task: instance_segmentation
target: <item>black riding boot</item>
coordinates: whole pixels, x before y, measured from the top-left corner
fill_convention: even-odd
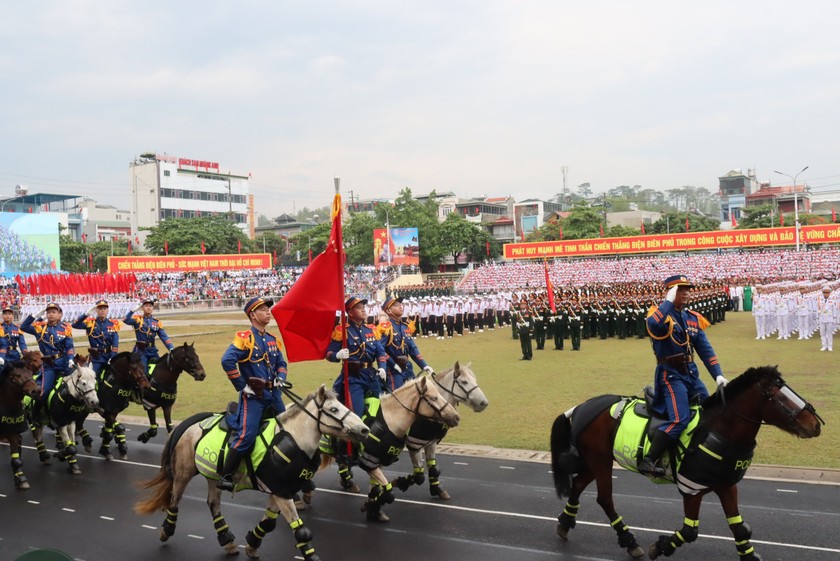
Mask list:
[[[235,487],[234,480],[234,476],[242,458],[242,454],[237,451],[228,448],[226,455],[222,471],[220,474],[221,477],[216,486],[223,491],[233,491]]]
[[[644,475],[660,478],[666,476],[666,470],[658,463],[662,455],[667,449],[671,442],[670,437],[663,431],[657,430],[651,443],[648,453],[638,465],[639,472]]]

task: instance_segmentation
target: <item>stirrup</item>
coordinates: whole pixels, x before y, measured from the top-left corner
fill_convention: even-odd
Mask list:
[[[235,488],[235,484],[233,480],[233,476],[223,476],[217,483],[217,488],[223,491],[229,491],[233,492]]]
[[[638,471],[643,475],[659,478],[665,477],[667,473],[664,467],[657,464],[652,460],[648,458],[644,458],[638,465]]]

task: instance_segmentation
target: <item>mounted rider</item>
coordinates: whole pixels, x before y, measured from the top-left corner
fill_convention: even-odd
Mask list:
[[[18,326],[14,324],[14,311],[8,304],[2,308],[2,313],[3,321],[0,325],[0,375],[5,372],[6,365],[21,359],[21,353],[28,350],[25,339]]]
[[[273,304],[272,300],[254,297],[245,304],[244,311],[252,324],[249,330],[237,332],[232,343],[222,356],[221,364],[230,381],[239,393],[239,407],[235,418],[228,417],[228,423],[231,429],[230,443],[217,487],[226,491],[234,491],[234,476],[243,457],[249,453],[260,430],[260,422],[267,410],[275,415],[285,411],[281,388],[287,376],[287,365],[276,338],[265,330],[272,320],[270,308]]]
[[[91,309],[80,315],[72,327],[76,329],[85,330],[89,340],[91,360],[91,366],[100,380],[102,377],[109,360],[119,353],[119,321],[108,318],[109,306],[106,300],[98,300]]]
[[[54,387],[58,376],[67,376],[74,366],[75,349],[73,342],[72,326],[67,322],[62,321],[62,308],[56,303],[48,303],[43,310],[34,315],[28,315],[21,325],[19,330],[36,337],[44,362],[41,383],[41,392],[40,401],[44,402]],[[46,314],[46,321],[35,319],[41,317]]]
[[[387,355],[371,326],[364,323],[367,315],[365,307],[368,301],[354,296],[346,300],[345,307],[348,317],[346,328],[347,347],[342,349],[343,329],[340,325],[335,328],[325,358],[332,362],[347,361],[349,373],[349,391],[351,403],[346,404],[343,369],[335,381],[333,388],[343,403],[361,417],[364,412],[365,399],[368,393],[378,397],[380,390],[380,381],[385,382],[387,378]]]
[[[704,332],[709,323],[702,315],[686,308],[690,300],[690,289],[694,287],[684,275],[675,275],[665,279],[666,299],[656,308],[651,307],[647,317],[647,328],[657,361],[654,384],[654,411],[671,421],[659,427],[651,443],[650,449],[638,466],[639,473],[655,477],[665,477],[665,469],[657,463],[662,455],[679,436],[688,424],[690,417],[690,403],[694,401],[702,402],[708,395],[705,385],[700,379],[694,356],[695,350],[719,387],[725,386],[728,382],[724,377],[716,355]]]
[[[433,369],[426,363],[416,345],[413,337],[414,325],[403,318],[404,306],[402,297],[392,297],[386,299],[382,306],[382,310],[388,315],[389,322],[387,327],[380,326],[380,342],[388,356],[388,368],[390,375],[390,391],[396,390],[410,380],[416,378],[413,370],[412,359],[426,372],[430,374],[434,373]]]
[[[147,372],[149,363],[156,363],[160,357],[159,352],[155,344],[155,338],[159,338],[169,352],[173,351],[174,346],[159,320],[153,316],[155,301],[150,298],[145,298],[139,307],[128,312],[123,320],[124,323],[134,328],[136,341],[133,352],[139,354],[145,369]],[[143,310],[143,315],[133,315],[141,309]]]

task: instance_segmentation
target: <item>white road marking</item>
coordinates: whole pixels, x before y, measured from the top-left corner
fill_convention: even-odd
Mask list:
[[[188,537],[196,539],[202,540],[205,538],[202,536],[195,535],[191,534],[188,534]]]
[[[452,463],[455,465],[460,465],[467,466],[470,464],[466,462],[460,462],[456,461]]]
[[[499,466],[499,469],[502,469],[515,470],[516,468],[512,466]]]
[[[66,512],[74,513],[76,512],[75,509],[67,508],[68,507],[63,507],[62,510]]]
[[[797,490],[787,489],[776,489],[777,492],[782,493],[798,493],[798,491]]]
[[[28,503],[36,505],[40,505],[40,502],[38,501],[31,500],[27,500]]]
[[[105,516],[100,516],[100,519],[111,521],[113,521],[116,519],[111,517]]]
[[[157,530],[158,528],[154,526],[147,525],[143,524],[145,525],[141,525],[141,527],[152,530]]]

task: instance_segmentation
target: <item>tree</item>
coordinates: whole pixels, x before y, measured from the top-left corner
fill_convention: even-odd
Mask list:
[[[453,261],[457,264],[458,258],[462,253],[475,245],[478,238],[479,230],[475,225],[469,222],[458,213],[453,212],[449,214],[441,225],[440,232],[440,245],[443,251],[444,251],[453,257]]]
[[[343,240],[345,245],[348,264],[357,265],[372,264],[374,251],[373,240],[373,230],[381,227],[375,217],[365,212],[350,212],[350,219],[343,227]]]
[[[392,206],[388,206],[388,215],[391,227],[417,227],[420,247],[420,265],[422,270],[428,272],[435,271],[442,259],[448,252],[441,247],[440,240],[440,230],[441,226],[438,220],[438,206],[435,190],[431,193],[424,203],[413,198],[411,189],[407,187],[402,190]],[[385,209],[384,205],[378,205],[375,210],[376,218],[381,224],[385,224]]]
[[[256,251],[266,253],[280,255],[285,252],[287,242],[284,238],[271,231],[264,231],[254,240]]]
[[[297,253],[300,252],[299,262],[304,263],[308,261],[308,253],[311,248],[313,258],[323,252],[326,247],[331,229],[331,221],[321,223],[314,227],[290,236],[289,241],[290,251],[297,257]]]
[[[689,220],[690,232],[710,231],[719,230],[720,226],[720,221],[716,219],[683,212],[674,211],[666,214],[661,217],[649,227],[646,226],[646,232],[651,234],[682,233],[686,232],[685,224],[687,216]]]
[[[741,217],[738,221],[738,229],[766,228],[773,226],[773,215],[774,207],[770,204],[762,205],[741,208]]]
[[[581,197],[586,198],[592,194],[592,190],[589,182],[580,184],[577,188],[578,193]]]
[[[239,243],[241,243],[243,253],[249,253],[254,252],[254,243],[236,225],[225,218],[216,217],[186,218],[171,218],[161,221],[158,226],[142,229],[150,232],[146,239],[145,248],[152,254],[163,255],[165,248],[168,244],[168,253],[176,255],[192,255],[201,253],[201,245],[203,241],[206,254],[234,254],[238,252]]]

